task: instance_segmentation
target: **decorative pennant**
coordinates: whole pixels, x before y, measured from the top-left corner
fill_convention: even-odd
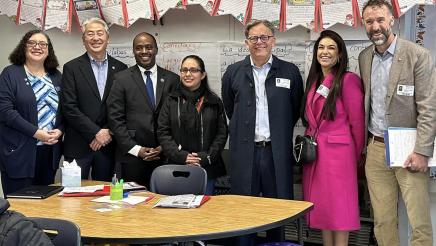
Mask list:
[[[95,17],[102,18],[102,15],[98,4],[96,0],[74,0],[74,8],[78,23],[79,28],[81,29],[82,27],[82,23],[87,19]]]
[[[355,16],[352,2],[348,0],[337,0],[329,2],[325,1],[321,6],[323,23],[322,24],[323,29],[327,29],[337,23],[344,24],[350,26],[354,26]]]
[[[315,25],[314,30],[315,32],[322,31],[323,29],[323,20],[321,8],[321,0],[315,0],[315,10],[314,14],[315,18]]]
[[[357,0],[352,0],[353,16],[354,20],[353,27],[358,27],[362,26],[361,7],[360,9],[359,1]]]
[[[129,0],[127,1],[126,2],[126,16],[125,20],[127,20],[127,27],[129,27],[130,26],[140,18],[150,19],[153,20],[152,7],[153,7],[150,1],[148,0]]]
[[[64,32],[70,32],[72,23],[72,12],[73,4],[72,0],[47,0],[47,5],[46,9],[44,27],[44,31],[53,28],[58,28]]]
[[[17,15],[16,23],[19,24],[31,23],[39,29],[41,29],[44,25],[44,15],[46,4],[46,0],[20,0],[18,8]]]
[[[213,11],[212,10],[212,15],[223,15],[230,14],[234,16],[239,22],[243,23],[246,18],[248,0],[235,1],[233,0],[217,0],[219,1],[215,1],[216,6],[215,4]]]
[[[399,15],[400,16],[407,12],[409,9],[415,6],[415,4],[426,4],[426,1],[424,0],[395,0],[398,2],[398,6],[400,10]]]
[[[184,0],[186,1],[186,5],[191,5],[198,4],[202,6],[205,10],[207,13],[211,14],[213,9],[215,0]]]
[[[287,1],[285,0],[281,0],[280,9],[280,18],[279,31],[283,32],[286,31],[286,11]]]
[[[12,21],[16,22],[16,17],[18,10],[18,6],[19,0],[2,0],[2,4],[0,4],[0,15],[7,15]]]
[[[158,19],[159,19],[171,8],[182,7],[182,1],[180,0],[154,0],[155,14],[157,18]]]
[[[108,26],[110,26],[114,24],[127,27],[126,19],[127,19],[126,15],[127,15],[125,7],[125,0],[97,0],[98,5],[100,9],[102,16],[102,17],[106,22]]]
[[[299,25],[313,30],[315,26],[315,15],[314,17],[315,9],[314,5],[316,0],[293,0],[291,1],[287,1],[286,16],[286,28],[287,30],[295,27]]]
[[[280,2],[279,2],[275,0],[253,0],[252,13],[251,20],[268,20],[277,28],[279,28],[280,20]]]

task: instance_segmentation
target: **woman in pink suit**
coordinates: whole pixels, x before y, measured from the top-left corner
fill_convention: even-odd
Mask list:
[[[302,118],[308,135],[315,136],[317,144],[317,158],[315,162],[305,164],[303,168],[303,194],[305,200],[314,203],[314,209],[308,214],[307,219],[309,227],[322,230],[323,244],[328,246],[348,245],[349,231],[358,230],[360,226],[358,200],[357,167],[364,145],[364,98],[362,82],[358,76],[351,72],[347,72],[348,58],[346,47],[342,38],[335,32],[328,30],[321,33],[314,46],[314,53],[303,99]]]

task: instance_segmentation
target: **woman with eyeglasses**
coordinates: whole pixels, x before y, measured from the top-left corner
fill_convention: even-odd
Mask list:
[[[215,179],[225,174],[225,169],[222,159],[221,154],[227,140],[227,123],[222,101],[217,95],[210,90],[204,63],[202,59],[195,55],[189,55],[182,60],[180,72],[181,82],[172,94],[168,96],[161,110],[158,121],[158,138],[164,153],[170,163],[193,165],[202,167],[207,171],[208,179],[206,193],[208,195],[213,195],[215,183]]]
[[[0,166],[3,191],[5,195],[33,184],[44,185],[53,183],[56,171],[58,167],[61,154],[61,137],[63,133],[61,126],[61,119],[58,105],[59,99],[59,91],[61,80],[61,74],[57,69],[59,64],[54,52],[52,44],[47,34],[39,30],[33,30],[26,33],[9,56],[12,65],[5,67],[0,76]]]

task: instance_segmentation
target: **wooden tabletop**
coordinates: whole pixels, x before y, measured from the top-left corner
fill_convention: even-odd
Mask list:
[[[162,243],[178,241],[178,242],[214,239],[248,234],[266,230],[284,225],[306,213],[312,207],[312,203],[301,201],[286,200],[232,195],[224,195],[214,196],[199,208],[191,209],[151,208],[161,196],[157,195],[151,201],[130,207],[118,209],[108,212],[99,212],[94,209],[100,204],[89,201],[96,197],[60,197],[55,195],[43,200],[23,199],[8,199],[11,205],[11,210],[18,211],[30,217],[41,217],[65,219],[75,222],[81,229],[82,241],[101,243],[105,242],[122,243]],[[135,196],[146,196],[152,193],[134,193]]]

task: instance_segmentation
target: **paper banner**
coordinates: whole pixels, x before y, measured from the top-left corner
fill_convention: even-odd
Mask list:
[[[154,0],[155,8],[155,12],[157,19],[160,19],[170,8],[174,8],[178,7],[178,8],[182,7],[182,1],[180,0]]]
[[[187,4],[187,5],[191,5],[198,4],[202,6],[205,10],[205,11],[211,15],[214,4],[214,0],[186,0]]]
[[[353,6],[351,1],[347,0],[332,0],[328,1],[323,1],[323,4],[321,5],[323,24],[323,28],[326,29],[332,26],[337,23],[344,24],[350,26],[354,26],[354,22],[355,18],[353,12]]]
[[[99,9],[99,5],[98,5],[96,0],[74,0],[74,7],[79,27],[81,30],[82,23],[86,20],[90,18],[95,17],[102,18],[101,13]]]
[[[44,31],[53,28],[58,28],[64,32],[70,32],[72,23],[72,12],[73,4],[72,0],[47,0],[45,19],[44,26]]]
[[[318,32],[323,30],[323,18],[321,8],[321,0],[315,0],[315,10],[314,14],[315,18],[315,26],[314,31]]]
[[[102,14],[102,18],[106,21],[107,25],[110,26],[114,24],[127,27],[127,24],[125,20],[126,18],[126,14],[123,7],[123,0],[98,0],[97,4],[98,3]],[[124,1],[124,5],[125,7],[125,3]]]
[[[127,15],[126,19],[128,20],[127,23],[128,27],[130,26],[140,18],[150,19],[153,20],[152,8],[151,4],[149,0],[129,0],[127,1],[126,2],[126,9]]]
[[[251,19],[252,21],[257,20],[268,20],[277,28],[279,28],[280,22],[280,2],[276,0],[253,0],[252,12]]]
[[[286,31],[286,13],[287,1],[285,0],[281,0],[280,5],[280,18],[279,31],[283,32]]]
[[[313,30],[315,26],[315,19],[314,15],[315,9],[314,4],[314,0],[294,0],[290,2],[287,0],[286,17],[286,29],[290,29],[300,25],[307,28]]]
[[[6,15],[11,18],[12,21],[16,22],[16,17],[18,9],[18,5],[19,1],[17,0],[2,0],[2,4],[0,4],[0,15]]]
[[[236,19],[242,23],[243,23],[246,18],[246,16],[248,0],[235,1],[233,0],[220,0],[218,5],[214,6],[214,10],[212,14],[215,15],[224,15],[229,14],[233,15]],[[218,1],[214,2],[217,3]]]
[[[400,12],[399,16],[403,15],[405,13],[411,8],[413,7],[417,4],[426,4],[426,1],[424,0],[396,0],[398,1],[398,5],[400,10]]]
[[[46,4],[46,0],[20,0],[17,14],[17,18],[16,23],[19,24],[31,23],[39,29],[41,29],[44,25],[44,12]]]

